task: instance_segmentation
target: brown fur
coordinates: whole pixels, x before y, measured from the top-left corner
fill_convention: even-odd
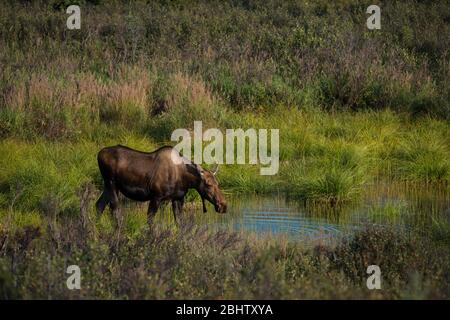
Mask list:
[[[108,204],[114,215],[118,216],[118,192],[133,200],[140,201],[149,201],[148,214],[148,220],[150,224],[160,205],[164,201],[171,201],[175,219],[182,211],[185,195],[190,188],[198,191],[202,198],[207,200],[215,206],[215,210],[220,213],[226,213],[226,203],[213,173],[190,161],[181,157],[177,151],[169,146],[162,147],[151,153],[138,151],[121,145],[103,148],[98,154],[98,165],[104,181],[104,190],[96,204],[97,211],[100,215]],[[176,158],[185,160],[179,163],[173,161],[174,151]],[[203,211],[207,209],[203,203]]]

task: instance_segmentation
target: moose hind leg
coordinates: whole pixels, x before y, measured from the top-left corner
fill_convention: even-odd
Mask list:
[[[104,191],[101,197],[97,202],[98,206],[97,208],[104,209],[103,205],[109,204],[111,214],[115,218],[118,225],[120,228],[122,219],[119,208],[119,203],[118,192],[117,188],[112,181],[107,180],[104,184]]]
[[[120,228],[122,225],[123,217],[120,210],[119,205],[118,191],[114,184],[110,191],[110,199],[109,203],[111,212],[114,218],[115,218],[118,225]]]

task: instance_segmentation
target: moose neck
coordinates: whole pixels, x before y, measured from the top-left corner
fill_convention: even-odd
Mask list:
[[[195,164],[191,163],[193,164],[187,164],[186,166],[185,177],[184,179],[186,187],[196,189],[198,192],[201,181],[201,177],[200,174],[197,169]]]

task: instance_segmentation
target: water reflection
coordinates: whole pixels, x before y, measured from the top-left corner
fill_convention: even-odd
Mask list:
[[[376,184],[367,187],[366,193],[359,202],[333,208],[318,204],[309,204],[289,199],[281,195],[271,196],[236,196],[229,198],[229,214],[212,216],[215,221],[211,224],[236,230],[252,232],[259,234],[285,235],[291,238],[310,240],[326,240],[347,235],[368,225],[377,225],[381,226],[394,225],[403,228],[418,228],[424,230],[431,227],[437,222],[442,226],[450,226],[450,203],[449,190],[447,186],[409,186],[398,184]]]

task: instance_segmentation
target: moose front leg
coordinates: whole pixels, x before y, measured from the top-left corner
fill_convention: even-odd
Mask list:
[[[207,209],[205,203],[205,199],[202,197],[201,196],[202,204],[203,213],[206,213],[207,211]]]
[[[96,203],[96,208],[97,216],[100,216],[103,212],[105,208],[108,203],[108,199],[105,191],[103,191]]]

